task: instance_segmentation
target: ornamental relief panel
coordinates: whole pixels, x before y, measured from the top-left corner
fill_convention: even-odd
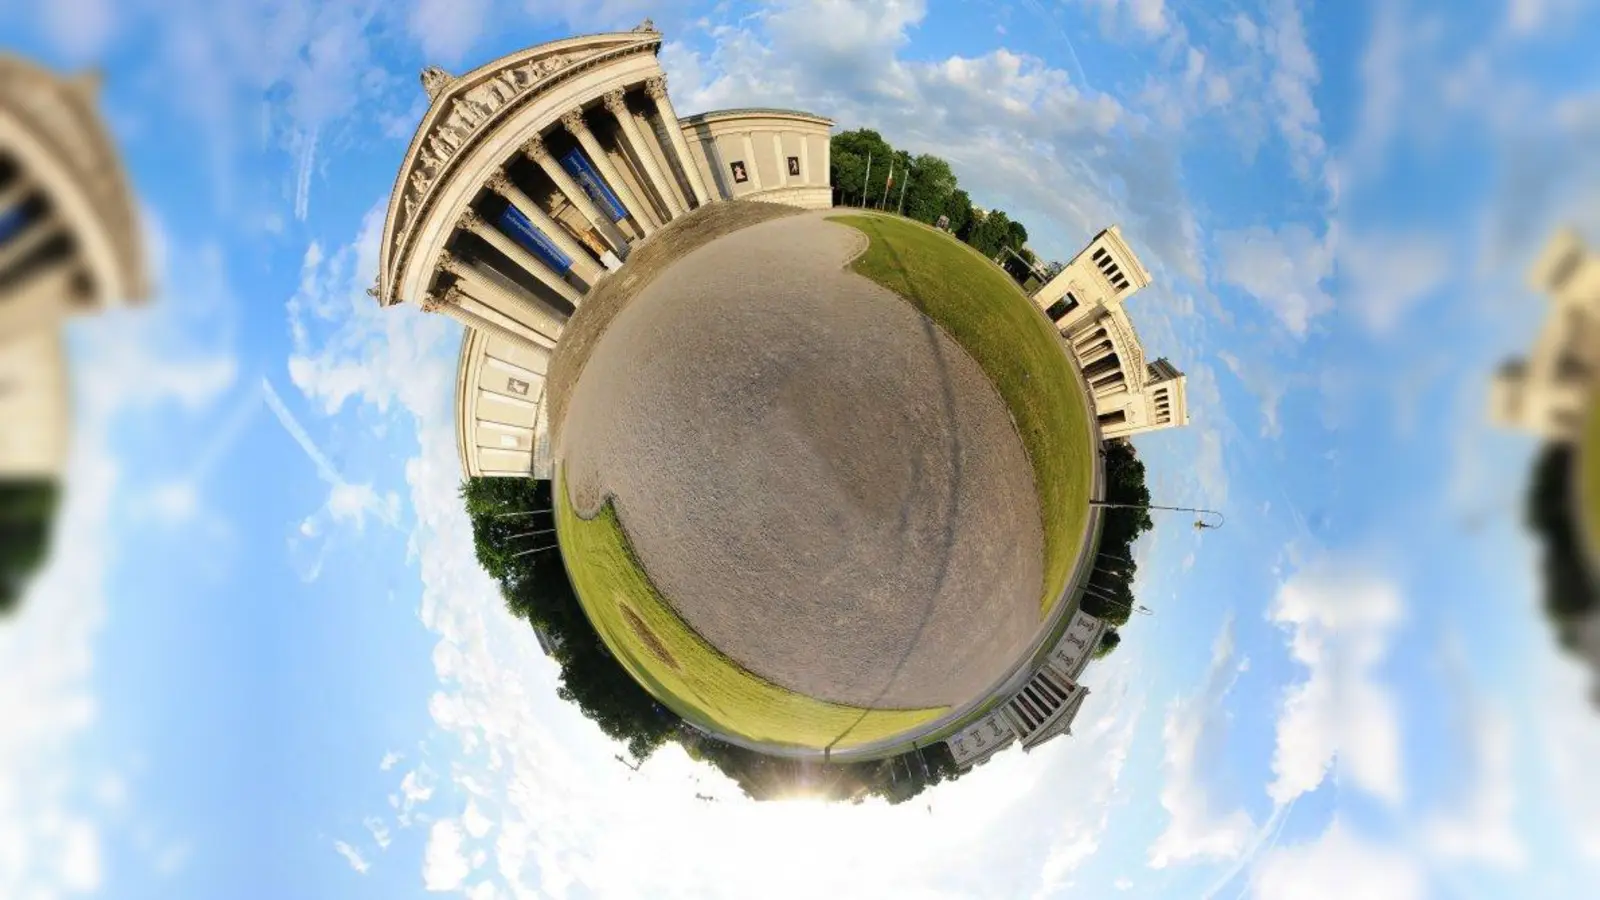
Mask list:
[[[479,132],[519,97],[581,60],[597,54],[587,53],[568,53],[547,56],[505,68],[483,77],[474,85],[448,101],[448,111],[436,121],[420,145],[415,164],[408,175],[401,201],[401,213],[393,239],[398,245],[402,232],[412,224],[418,209],[457,153]],[[424,70],[423,81],[426,89],[443,88],[438,70]]]

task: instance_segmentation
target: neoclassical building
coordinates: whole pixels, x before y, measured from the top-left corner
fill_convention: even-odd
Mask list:
[[[1133,294],[1150,284],[1152,279],[1114,225],[1100,233],[1055,276],[1035,291],[1034,300],[1069,342],[1089,387],[1102,433],[1105,438],[1123,437],[1153,430],[1187,425],[1186,377],[1163,357],[1147,363],[1143,347],[1122,304]]]
[[[430,66],[421,77],[431,103],[405,154],[387,209],[374,295],[384,307],[408,301],[466,325],[458,371],[458,444],[466,476],[550,476],[551,464],[544,387],[546,367],[566,321],[593,288],[623,264],[633,248],[667,224],[708,203],[752,198],[817,209],[831,206],[829,147],[831,120],[806,113],[772,109],[737,109],[678,118],[657,59],[662,37],[648,20],[631,31],[574,37],[528,48],[457,76]]]
[[[1551,305],[1529,356],[1505,362],[1492,381],[1489,400],[1491,420],[1501,426],[1530,432],[1551,441],[1570,441],[1580,432],[1600,370],[1600,255],[1587,250],[1581,236],[1572,229],[1563,229],[1552,238],[1530,268],[1527,277],[1528,287],[1551,298]]]
[[[1045,661],[1022,688],[997,709],[948,738],[946,742],[958,766],[968,768],[983,763],[1000,750],[1018,741],[1026,752],[1062,734],[1067,734],[1088,693],[1078,681],[1108,627],[1107,622],[1078,610]]]
[[[69,442],[69,384],[61,331],[66,318],[143,300],[149,293],[136,207],[117,151],[96,110],[98,80],[88,73],[62,77],[18,57],[0,54],[0,424],[0,480],[58,478],[66,462]]]

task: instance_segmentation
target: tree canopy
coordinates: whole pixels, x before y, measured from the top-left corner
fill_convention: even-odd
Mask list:
[[[833,136],[830,146],[831,175],[839,205],[879,207],[889,210],[901,209],[905,216],[933,225],[942,214],[948,218],[949,231],[992,259],[1006,246],[1032,259],[1032,254],[1023,249],[1029,235],[1025,226],[998,209],[976,214],[967,191],[962,190],[947,160],[932,154],[911,155],[892,147],[877,131],[859,128]],[[1031,276],[1030,272],[1007,269],[1021,283]],[[894,184],[887,184],[892,160]]]
[[[1597,585],[1578,530],[1576,500],[1573,482],[1575,475],[1575,452],[1568,444],[1548,444],[1536,462],[1525,511],[1526,523],[1543,545],[1541,564],[1544,584],[1544,608],[1563,647],[1574,649],[1577,644],[1577,624],[1583,619],[1600,611]]]
[[[1137,602],[1131,587],[1138,567],[1132,558],[1132,546],[1141,534],[1154,528],[1148,509],[1109,507],[1104,512],[1096,566],[1080,603],[1080,609],[1108,622],[1112,627],[1108,629],[1098,649],[1100,656],[1108,653],[1120,643],[1121,637],[1117,629],[1126,624]],[[1124,439],[1112,439],[1103,443],[1106,483],[1106,498],[1109,502],[1147,506],[1151,501],[1145,478],[1145,468],[1131,443]]]
[[[15,609],[32,577],[48,558],[52,530],[59,498],[58,484],[52,479],[0,479],[0,616],[7,615]]]

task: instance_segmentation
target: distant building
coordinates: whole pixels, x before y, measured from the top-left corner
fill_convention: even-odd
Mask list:
[[[1577,232],[1567,228],[1554,236],[1530,269],[1527,280],[1530,289],[1550,296],[1551,304],[1534,345],[1527,357],[1509,360],[1497,371],[1490,389],[1490,417],[1499,426],[1527,431],[1551,441],[1569,441],[1581,430],[1600,365],[1600,256],[1587,250]]]
[[[66,319],[145,299],[148,289],[136,207],[115,148],[97,110],[97,78],[86,73],[62,77],[15,56],[0,54],[0,480],[57,479],[66,463],[69,444],[69,383],[61,332]]]
[[[1108,626],[1104,621],[1079,610],[1046,660],[1023,687],[998,709],[972,724],[946,741],[959,767],[966,768],[982,764],[1000,750],[1018,741],[1026,752],[1062,734],[1067,734],[1088,693],[1077,681],[1099,644]]]
[[[1095,236],[1091,243],[1034,293],[1033,298],[1069,342],[1091,392],[1102,435],[1107,438],[1122,437],[1153,430],[1187,425],[1186,377],[1164,358],[1146,364],[1144,349],[1122,304],[1132,295],[1153,281],[1114,225]]]

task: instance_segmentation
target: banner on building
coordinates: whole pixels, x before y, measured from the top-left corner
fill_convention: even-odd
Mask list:
[[[572,260],[542,232],[518,209],[514,205],[508,204],[498,220],[501,228],[519,244],[539,258],[555,272],[565,275],[572,267]]]
[[[574,147],[559,159],[560,164],[587,195],[593,203],[609,216],[613,222],[621,221],[627,214],[625,208],[584,155],[581,149]]]

